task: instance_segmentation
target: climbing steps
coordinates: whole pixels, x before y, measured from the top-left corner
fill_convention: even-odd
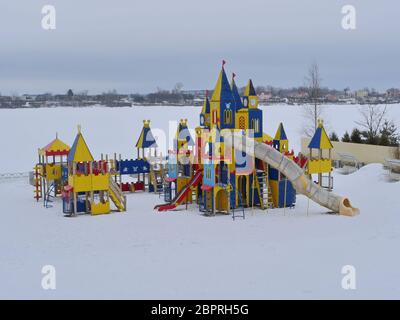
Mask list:
[[[110,176],[109,183],[109,195],[111,199],[117,208],[120,212],[126,211],[126,197],[122,192],[118,186],[118,185]]]
[[[43,168],[39,165],[36,165],[34,168],[34,174],[33,181],[35,188],[34,194],[35,192],[34,198],[37,201],[42,198],[42,185],[41,168]]]
[[[272,208],[273,204],[272,194],[269,182],[268,170],[267,169],[265,170],[259,171],[255,174],[257,175],[255,180],[256,186],[256,187],[260,201],[260,206],[262,210],[266,210],[267,209]]]
[[[160,194],[163,190],[163,176],[161,170],[151,170],[150,173],[150,183],[152,184],[154,188],[154,192]]]
[[[54,197],[54,193],[56,189],[55,182],[52,182],[45,194],[44,199],[44,207],[46,208],[50,208],[52,207],[51,203],[53,202]]]

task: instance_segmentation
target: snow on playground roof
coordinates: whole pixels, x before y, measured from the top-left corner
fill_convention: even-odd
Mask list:
[[[67,159],[70,162],[87,162],[94,161],[94,159],[87,145],[85,140],[82,135],[80,127],[78,125],[78,133],[76,137]]]
[[[282,123],[281,122],[276,132],[274,139],[277,140],[287,140],[287,137]]]
[[[56,138],[46,146],[39,150],[40,155],[50,156],[61,155],[68,155],[70,148],[69,146],[58,138],[58,135],[56,135]]]
[[[323,122],[319,121],[317,129],[308,146],[308,148],[323,149],[331,149],[334,147],[333,146],[323,126]]]
[[[148,148],[157,148],[157,144],[150,128],[150,120],[144,120],[143,123],[143,127],[140,135],[138,140],[136,144],[136,148],[143,148],[141,149]]]

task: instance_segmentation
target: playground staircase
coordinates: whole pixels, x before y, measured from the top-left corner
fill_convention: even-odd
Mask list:
[[[257,176],[255,181],[258,194],[260,201],[260,206],[262,210],[266,210],[267,209],[272,208],[273,204],[272,194],[271,189],[269,185],[269,181],[268,170],[262,170],[264,171],[256,172]]]
[[[117,208],[120,212],[126,211],[126,197],[120,189],[117,183],[110,177],[109,182],[109,195],[111,199],[114,203]]]
[[[232,213],[232,217],[234,221],[235,219],[236,218],[241,218],[245,219],[245,213],[243,201],[241,193],[238,189],[237,191],[238,195],[238,207],[233,209]]]
[[[46,208],[50,208],[52,207],[51,203],[53,202],[54,197],[53,193],[54,195],[56,188],[55,182],[52,182],[45,194],[44,199],[44,207]]]
[[[154,192],[160,194],[163,190],[163,178],[162,171],[160,170],[151,170],[150,173],[150,181],[151,183],[154,187]]]

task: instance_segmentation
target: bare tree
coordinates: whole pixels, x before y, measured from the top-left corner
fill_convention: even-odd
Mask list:
[[[319,100],[321,96],[321,85],[322,79],[320,75],[319,65],[315,62],[310,65],[307,76],[305,77],[307,92],[308,90],[308,97],[312,103],[312,105],[305,105],[303,113],[307,123],[304,127],[304,131],[303,133],[310,137],[312,136],[317,128],[318,123],[318,119],[321,118],[323,109],[319,104]]]
[[[172,92],[176,94],[180,94],[184,86],[183,83],[179,82],[177,83],[176,83],[172,91]]]
[[[86,90],[81,90],[83,91],[79,91],[77,94],[77,95],[82,96],[88,96],[88,92],[90,91]]]
[[[387,106],[383,107],[375,105],[369,105],[368,107],[364,107],[360,108],[361,121],[354,122],[358,125],[363,129],[362,134],[366,140],[367,143],[372,144],[377,144],[380,136],[380,132],[384,123],[387,110]]]

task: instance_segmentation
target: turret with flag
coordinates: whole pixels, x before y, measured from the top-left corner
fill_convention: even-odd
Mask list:
[[[211,121],[210,120],[211,127],[215,126],[220,129],[231,128],[232,130],[235,126],[235,119],[234,117],[236,109],[235,106],[235,101],[232,90],[226,75],[224,67],[226,61],[223,61],[221,70],[210,101]]]

